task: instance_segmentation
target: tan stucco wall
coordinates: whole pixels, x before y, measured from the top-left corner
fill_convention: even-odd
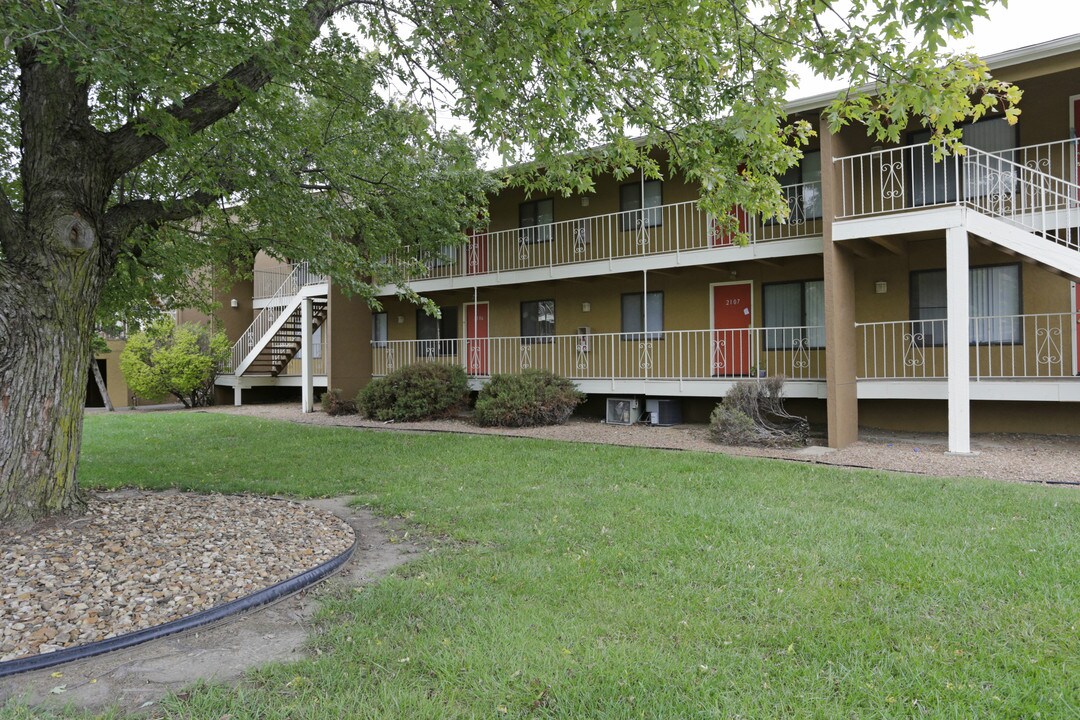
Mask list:
[[[96,359],[105,360],[106,368],[103,374],[110,400],[115,407],[125,407],[131,405],[131,399],[127,384],[120,369],[120,364],[119,360],[121,352],[126,345],[126,340],[107,340],[107,344],[111,352],[97,355]]]
[[[1018,432],[1039,434],[1080,435],[1080,410],[1075,403],[1048,403],[1005,401],[972,401],[971,406],[971,430],[976,433]],[[863,428],[923,432],[947,432],[947,403],[942,400],[861,400],[858,405]]]

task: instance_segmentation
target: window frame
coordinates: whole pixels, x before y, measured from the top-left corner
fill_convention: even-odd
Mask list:
[[[766,292],[766,288],[789,285],[797,285],[801,288],[799,293],[800,319],[798,327],[802,328],[800,339],[807,340],[808,336],[806,329],[808,327],[806,293],[808,283],[821,283],[824,294],[824,278],[813,278],[803,280],[770,282],[761,284],[761,314],[762,330],[765,335],[763,348],[767,351],[790,351],[796,349],[784,346],[774,347],[769,329],[783,326],[770,326],[766,324],[768,315],[768,300]],[[824,350],[827,346],[823,333],[820,343],[807,343],[806,350]]]
[[[553,197],[522,201],[519,205],[518,232],[518,241],[522,244],[533,244],[551,241],[553,236],[552,228],[555,222],[555,209]],[[550,203],[550,209],[551,221],[546,223],[539,223],[539,214],[540,203]],[[525,224],[525,209],[531,205],[532,224]]]
[[[524,300],[519,303],[519,336],[523,343],[532,343],[537,344],[554,342],[555,332],[555,299]],[[544,334],[538,333],[530,334],[526,334],[525,329],[525,305],[538,305],[542,303],[550,303],[552,317],[550,334]],[[539,317],[539,311],[536,316]]]
[[[439,306],[441,317],[436,319],[429,315],[421,308],[416,308],[416,327],[417,353],[418,357],[426,357],[429,355],[425,351],[429,343],[434,343],[435,352],[432,357],[445,357],[457,355],[458,339],[458,306]],[[436,338],[421,338],[420,333],[422,322],[436,321]],[[443,336],[446,328],[452,328],[452,335],[448,337]]]
[[[664,204],[664,184],[662,180],[648,179],[644,183],[640,180],[628,183],[624,183],[619,186],[619,232],[631,232],[639,230],[663,226],[663,212],[654,210],[656,208],[662,208]],[[625,190],[632,187],[638,189],[637,200],[641,201],[641,189],[643,184],[646,186],[655,185],[659,187],[658,204],[654,205],[648,205],[643,208],[625,208]],[[636,218],[630,213],[642,213]],[[644,223],[639,222],[644,219]]]
[[[904,178],[909,196],[906,200],[906,207],[925,207],[934,204],[942,204],[955,203],[962,193],[964,200],[984,195],[971,194],[966,177],[962,172],[958,188],[955,173],[950,171],[948,162],[934,163],[932,156],[933,149],[924,141],[916,139],[923,136],[929,139],[930,131],[924,130],[908,131],[905,146],[913,149],[909,154],[908,166]],[[935,168],[928,176],[933,182],[940,170],[944,180],[943,198],[927,198],[925,179],[921,179],[921,201],[916,201],[915,191],[917,178],[915,165],[916,161],[914,148],[922,146],[921,162],[925,168],[929,159],[930,167]],[[964,129],[983,123],[992,122],[1007,122],[1003,117],[993,116],[960,125],[962,143]],[[1019,124],[1008,126],[1012,133],[1012,151],[1020,147],[1020,131]]]
[[[389,339],[389,329],[388,312],[372,312],[372,337],[371,339],[372,347],[379,348],[383,348],[388,347]],[[378,338],[379,320],[380,316],[382,320],[383,338]]]
[[[629,292],[620,294],[620,339],[624,341],[661,340],[664,336],[664,291],[635,292]],[[626,323],[627,318],[625,308],[626,298],[632,296],[642,297],[642,314],[640,318],[641,330],[626,330]],[[659,298],[660,308],[660,320],[661,326],[659,330],[649,328],[647,334],[645,321],[648,313],[648,296],[654,296]]]
[[[1004,316],[1023,316],[1023,276],[1022,263],[1000,263],[970,266],[968,270],[969,290],[967,313],[969,325],[969,347],[1024,346],[1024,336],[1021,319],[1017,317],[1012,332],[1012,340],[980,340],[974,324],[976,318],[972,314],[971,299],[971,275],[972,271],[996,268],[1015,268],[1017,276],[1017,305],[1016,312],[1006,313]],[[914,330],[916,323],[947,322],[947,306],[945,307],[946,317],[934,318],[915,318],[916,311],[922,309],[915,304],[917,300],[914,282],[916,276],[939,272],[947,284],[946,270],[942,268],[930,268],[921,270],[913,270],[909,272],[909,322]],[[946,347],[948,337],[934,338],[932,342],[926,342],[925,337],[926,333],[921,333],[924,338],[919,347]]]
[[[820,187],[821,165],[822,150],[818,149],[804,152],[797,165],[790,168],[782,175],[777,178],[789,209],[789,215],[787,220],[782,221],[774,217],[766,219],[764,224],[773,225],[790,222],[792,202],[797,198],[802,201],[802,209],[801,222],[806,223],[822,219],[823,215],[823,205]],[[804,163],[809,155],[816,155],[819,159],[819,166],[818,170],[819,178],[819,184],[818,193],[813,214],[807,211],[807,200],[806,187],[801,187],[805,180],[805,172]],[[800,186],[800,192],[798,195],[786,193],[782,188],[796,185]],[[793,182],[784,182],[785,178],[789,173],[794,173],[798,178]]]

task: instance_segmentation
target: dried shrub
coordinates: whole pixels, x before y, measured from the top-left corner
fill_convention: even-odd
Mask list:
[[[401,368],[382,378],[375,379],[358,393],[356,403],[361,412],[369,418],[384,421],[410,421],[439,418],[449,416],[467,401],[470,392],[464,368],[428,362],[423,362]]]
[[[330,389],[321,396],[320,401],[321,408],[327,415],[332,416],[352,415],[358,413],[357,405],[355,401],[342,398],[340,389]]]
[[[731,445],[759,444],[769,446],[806,444],[809,428],[807,420],[790,414],[784,409],[782,392],[785,378],[781,374],[758,381],[738,383],[729,390],[722,403],[717,405],[710,417],[710,432],[715,441]]]
[[[517,374],[495,374],[478,394],[475,406],[475,418],[480,425],[518,427],[558,424],[564,423],[585,397],[571,381],[546,370],[529,369]]]

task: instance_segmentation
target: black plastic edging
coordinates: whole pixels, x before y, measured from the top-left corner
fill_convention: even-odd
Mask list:
[[[0,678],[83,659],[122,649],[184,631],[207,625],[235,614],[241,613],[277,600],[311,585],[337,570],[350,558],[356,547],[357,538],[346,551],[322,564],[257,592],[170,622],[107,639],[52,652],[19,658],[0,663]]]

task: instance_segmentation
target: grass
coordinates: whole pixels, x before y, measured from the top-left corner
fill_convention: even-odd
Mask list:
[[[324,604],[312,659],[260,668],[236,688],[207,685],[164,705],[166,716],[178,718],[630,718],[864,718],[1079,717],[1080,701],[1080,495],[1074,489],[892,475],[715,455],[476,436],[422,435],[314,427],[204,413],[88,416],[83,450],[82,483],[101,488],[128,486],[311,496],[354,494],[381,513],[403,517],[427,533],[459,541],[422,557],[369,589],[333,594]]]

